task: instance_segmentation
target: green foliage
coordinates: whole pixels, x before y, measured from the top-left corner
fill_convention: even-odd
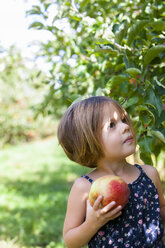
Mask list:
[[[148,21],[146,20],[137,20],[137,22],[130,27],[127,37],[127,42],[128,46],[131,46],[134,40],[136,40],[136,38],[139,34],[141,30],[142,31],[144,28],[148,23]]]
[[[86,97],[93,95],[107,95],[117,100],[125,107],[134,123],[137,134],[137,140],[140,147],[141,157],[145,163],[152,163],[151,154],[153,154],[157,157],[160,151],[164,149],[165,123],[165,111],[163,108],[165,101],[165,45],[164,47],[165,37],[164,31],[165,23],[164,17],[165,10],[165,6],[164,2],[151,0],[147,1],[138,0],[132,1],[127,0],[123,1],[119,0],[105,1],[96,0],[88,1],[83,0],[79,1],[52,1],[40,0],[40,4],[27,13],[35,15],[36,19],[32,26],[39,21],[41,23],[36,27],[51,32],[53,38],[41,45],[41,53],[51,65],[49,80],[51,84],[49,92],[41,106],[42,112],[47,111],[51,114],[58,116],[62,114],[65,108],[61,108],[61,106],[67,107],[75,100],[81,96]],[[56,6],[57,12],[53,17],[50,15],[52,8]]]
[[[144,65],[143,63],[144,67],[145,67],[151,63],[151,60],[152,62],[155,58],[159,57],[159,55],[160,53],[165,51],[165,46],[163,45],[156,45],[158,46],[151,47],[147,52],[144,57]]]
[[[21,141],[30,141],[34,139],[46,136],[55,133],[54,122],[51,121],[51,118],[46,118],[40,117],[36,120],[35,116],[36,114],[36,109],[38,105],[42,101],[43,95],[46,90],[46,86],[43,82],[47,79],[45,74],[40,72],[33,63],[33,68],[27,67],[28,61],[21,55],[21,51],[16,48],[17,47],[12,46],[7,50],[2,51],[0,55],[0,106],[1,104],[0,113],[0,145],[1,147],[7,143],[14,144]]]

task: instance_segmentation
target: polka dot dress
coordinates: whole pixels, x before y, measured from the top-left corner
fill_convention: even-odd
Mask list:
[[[122,215],[115,219],[110,221],[99,230],[90,241],[88,245],[89,248],[105,248],[109,247],[116,248],[137,248],[135,247],[144,248],[148,247],[155,248],[165,248],[165,246],[162,241],[164,229],[160,216],[159,198],[157,190],[152,181],[146,174],[143,170],[140,165],[134,164],[140,170],[140,174],[138,178],[132,183],[128,184],[130,191],[130,195],[129,200],[125,207],[122,211]],[[82,176],[92,183],[94,181],[86,175]]]

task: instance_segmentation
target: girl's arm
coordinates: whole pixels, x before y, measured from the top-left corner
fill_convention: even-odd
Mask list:
[[[146,165],[144,165],[142,166],[145,171],[150,178],[151,178],[155,185],[158,191],[159,196],[160,208],[160,215],[163,222],[165,225],[165,199],[163,193],[160,177],[158,171],[152,166]]]
[[[160,215],[163,222],[165,225],[165,199],[163,193],[162,186],[159,175],[157,171],[157,169],[155,175],[157,181],[156,184],[159,195],[160,207]]]
[[[94,235],[99,229],[102,226],[108,222],[108,221],[117,217],[121,214],[119,206],[116,207],[113,202],[108,205],[101,210],[100,205],[102,199],[101,196],[96,200],[94,205],[92,208],[88,199],[88,195],[90,188],[91,184],[83,178],[77,179],[72,188],[69,196],[66,216],[65,219],[63,231],[63,235],[65,243],[68,248],[78,248],[82,247],[87,244]]]

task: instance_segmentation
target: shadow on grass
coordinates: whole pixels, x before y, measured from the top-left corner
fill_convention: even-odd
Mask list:
[[[4,187],[8,189],[9,197],[9,201],[5,204],[1,204],[0,211],[1,211],[0,220],[0,232],[2,238],[10,237],[11,240],[17,236],[20,244],[20,242],[26,247],[45,247],[53,241],[55,246],[59,243],[65,247],[62,238],[62,229],[65,216],[68,195],[75,177],[77,177],[83,173],[84,169],[79,166],[76,169],[76,165],[66,167],[66,165],[61,164],[58,170],[50,171],[50,168],[45,164],[40,171],[34,173],[31,179],[26,180],[24,179],[11,180],[3,177],[1,183],[3,183]]]

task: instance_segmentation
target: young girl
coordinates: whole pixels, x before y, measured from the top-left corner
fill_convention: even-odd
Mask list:
[[[58,129],[58,138],[60,144],[69,158],[79,164],[94,169],[88,175],[84,175],[76,180],[73,185],[69,196],[66,216],[64,224],[63,235],[67,248],[77,248],[82,247],[88,243],[88,247],[93,248],[101,248],[112,247],[119,248],[126,247],[133,248],[138,247],[143,248],[148,247],[157,248],[161,248],[165,247],[162,241],[163,231],[163,226],[162,221],[165,222],[165,202],[162,191],[160,179],[157,171],[154,167],[147,165],[142,166],[129,164],[126,160],[126,157],[134,153],[136,144],[136,139],[134,129],[130,120],[125,110],[115,101],[107,97],[99,96],[86,99],[72,105],[67,110],[61,120]],[[116,202],[112,202],[103,208],[101,206],[103,196],[99,196],[92,207],[89,202],[88,197],[91,185],[96,179],[107,174],[112,175],[117,175],[127,182],[130,189],[130,195],[129,200],[125,207],[117,206]]]

